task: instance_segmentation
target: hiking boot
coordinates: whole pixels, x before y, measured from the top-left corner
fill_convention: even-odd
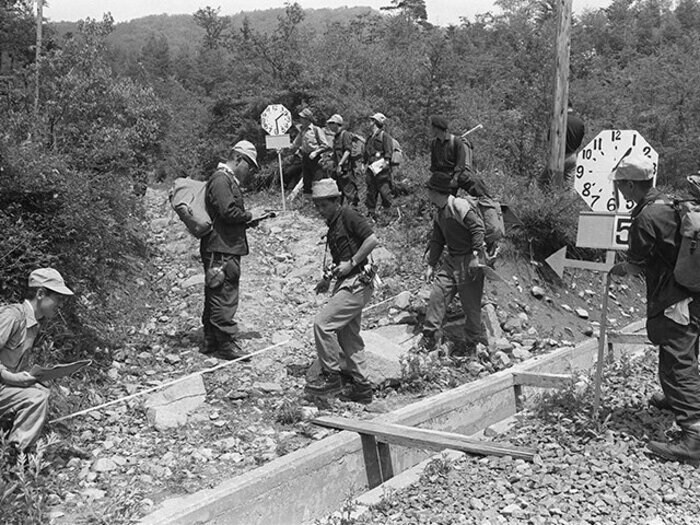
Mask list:
[[[435,335],[431,333],[424,333],[418,342],[416,347],[417,351],[422,352],[428,353],[434,350],[437,345],[437,341]]]
[[[236,341],[231,340],[229,341],[219,343],[218,348],[209,355],[224,360],[232,360],[242,358],[247,356],[247,353],[238,345]],[[249,362],[249,358],[244,360]]]
[[[477,343],[462,343],[464,344],[459,344],[453,348],[450,354],[450,357],[467,358],[475,358],[477,355]]]
[[[650,441],[647,445],[648,449],[654,454],[668,460],[683,461],[700,462],[700,434],[683,429],[680,440],[674,443],[666,443],[654,441]]]
[[[337,372],[325,372],[314,381],[309,383],[305,387],[305,393],[316,396],[332,396],[337,394],[342,391],[343,386],[340,374]]]
[[[655,393],[649,398],[648,403],[651,406],[655,407],[660,410],[671,410],[671,406],[669,402],[662,392]]]
[[[361,403],[362,404],[370,404],[373,399],[373,391],[370,383],[354,383],[346,387],[339,396],[340,401]]]

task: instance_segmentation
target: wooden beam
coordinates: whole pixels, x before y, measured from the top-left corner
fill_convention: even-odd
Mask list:
[[[361,434],[369,434],[375,436],[377,441],[405,446],[440,451],[448,448],[478,455],[510,456],[531,461],[536,453],[533,449],[520,448],[470,439],[460,434],[411,427],[402,425],[354,420],[337,417],[324,416],[312,420],[312,423],[326,427],[357,432]]]
[[[556,374],[544,373],[522,372],[516,372],[512,374],[514,385],[532,386],[546,388],[559,388],[569,383],[572,378],[571,374]]]
[[[366,475],[367,475],[368,485],[370,489],[375,488],[383,482],[379,457],[376,440],[374,436],[369,434],[360,434],[362,444]]]
[[[609,343],[630,344],[651,344],[646,334],[644,333],[632,333],[612,332],[608,332],[607,337]]]
[[[550,156],[548,166],[555,185],[562,186],[564,181],[563,177],[566,140],[566,118],[568,97],[570,56],[572,0],[557,0],[555,3],[558,23],[557,27],[553,108],[550,129]]]

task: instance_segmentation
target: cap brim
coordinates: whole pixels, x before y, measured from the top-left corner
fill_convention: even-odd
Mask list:
[[[69,289],[69,288],[65,286],[55,285],[43,285],[43,287],[56,293],[63,295],[69,296],[73,296],[74,292]]]

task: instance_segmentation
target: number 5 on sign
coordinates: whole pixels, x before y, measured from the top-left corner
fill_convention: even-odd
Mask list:
[[[629,241],[629,232],[632,221],[630,215],[615,214],[599,212],[582,212],[579,217],[576,246],[583,248],[595,248],[609,250],[627,250]]]

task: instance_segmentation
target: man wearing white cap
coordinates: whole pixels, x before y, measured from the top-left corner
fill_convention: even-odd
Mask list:
[[[258,167],[256,147],[244,139],[233,146],[227,162],[219,164],[207,183],[206,196],[206,207],[213,224],[212,231],[201,239],[200,252],[205,272],[205,298],[202,319],[204,334],[204,347],[202,352],[223,359],[234,359],[245,355],[235,340],[239,329],[234,318],[239,304],[240,257],[249,254],[246,231],[249,226],[253,226],[251,213],[245,209],[241,186],[247,183],[252,170]]]
[[[331,280],[335,278],[335,285],[330,300],[314,318],[314,333],[316,349],[322,372],[318,380],[307,384],[304,391],[309,395],[322,397],[340,394],[340,400],[370,404],[373,397],[372,387],[366,376],[364,345],[360,332],[362,311],[372,296],[374,274],[367,258],[378,243],[369,221],[353,208],[340,205],[341,193],[333,179],[324,179],[313,184],[313,202],[328,226],[327,238],[327,249],[330,253],[332,265],[324,270],[324,278],[316,288],[317,294],[329,290]]]
[[[52,268],[41,268],[31,272],[28,281],[28,290],[24,303],[10,305],[0,308],[0,419],[12,418],[12,428],[9,435],[9,442],[15,445],[19,451],[23,451],[34,443],[39,436],[47,415],[49,390],[38,383],[36,379],[27,371],[22,371],[23,359],[34,343],[39,331],[39,322],[52,319],[67,296],[72,296],[73,292],[67,287],[60,273]]]
[[[356,177],[356,171],[355,160],[351,156],[353,144],[353,137],[350,131],[342,128],[344,122],[342,116],[338,114],[334,114],[327,121],[328,128],[334,133],[333,148],[333,157],[338,185],[343,193],[344,200],[351,205],[355,207],[359,204],[359,195]]]
[[[667,459],[684,460],[700,460],[700,375],[698,371],[698,346],[700,330],[700,294],[695,294],[679,285],[673,276],[680,244],[680,219],[671,200],[653,186],[654,164],[644,155],[623,157],[613,172],[612,178],[616,187],[626,199],[634,201],[636,206],[632,211],[632,222],[629,233],[628,261],[615,265],[609,272],[617,276],[644,274],[647,290],[647,333],[650,341],[659,346],[659,379],[664,395],[655,394],[649,402],[654,406],[672,411],[682,432],[681,438],[673,443],[650,441],[647,446],[653,453]]]
[[[386,211],[392,206],[391,188],[391,162],[393,151],[393,139],[385,129],[386,116],[381,113],[376,113],[370,117],[372,132],[366,143],[365,149],[366,179],[367,188],[366,205],[369,217],[376,218],[377,197],[381,196],[382,206]]]
[[[323,177],[319,162],[321,153],[332,149],[322,129],[314,124],[314,115],[310,108],[303,108],[299,114],[299,119],[301,124],[301,128],[299,133],[292,144],[292,149],[301,153],[302,165],[303,195],[307,198],[311,196],[313,181]]]

